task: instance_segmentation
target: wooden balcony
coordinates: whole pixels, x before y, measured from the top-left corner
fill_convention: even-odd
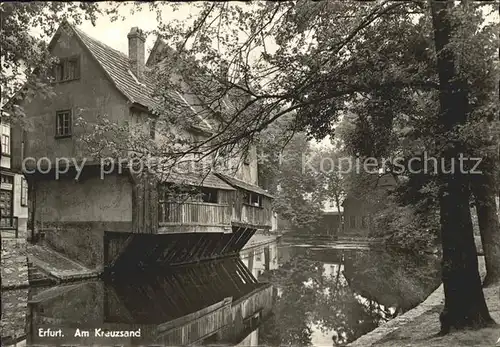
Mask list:
[[[269,208],[259,207],[245,204],[241,204],[241,213],[233,213],[233,217],[232,222],[238,224],[242,224],[256,227],[261,228],[271,228],[272,224],[272,212]]]
[[[231,209],[229,205],[197,202],[169,202],[161,201],[159,204],[158,224],[160,233],[168,228],[173,226],[208,227],[222,228],[226,229],[231,227]]]

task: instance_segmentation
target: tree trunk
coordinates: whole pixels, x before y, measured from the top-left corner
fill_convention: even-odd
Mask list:
[[[343,216],[341,210],[340,202],[340,198],[338,194],[335,194],[335,200],[339,217],[339,222],[335,235],[336,237],[340,236],[338,235],[343,232]]]
[[[482,161],[486,164],[481,168],[483,174],[479,175],[474,175],[472,183],[472,187],[475,198],[477,213],[482,245],[485,257],[486,269],[487,273],[483,283],[484,287],[500,282],[500,228],[496,206],[495,196],[496,192],[495,187],[495,178],[491,160],[487,159]]]
[[[453,7],[453,2],[431,1],[430,2],[434,32],[434,38],[437,55],[437,64],[440,87],[440,106],[439,127],[442,138],[446,139],[441,156],[441,165],[446,164],[448,171],[442,170],[439,175],[440,183],[440,191],[439,198],[442,246],[443,250],[442,267],[442,277],[444,289],[445,301],[444,309],[440,316],[441,326],[441,334],[446,334],[453,329],[478,328],[494,323],[488,311],[482,289],[478,266],[478,260],[474,242],[473,229],[469,205],[469,177],[459,167],[458,162],[459,155],[463,150],[463,144],[459,140],[451,141],[448,132],[455,130],[455,126],[466,123],[468,106],[468,98],[465,84],[457,80],[454,55],[449,46],[452,29],[449,10]]]

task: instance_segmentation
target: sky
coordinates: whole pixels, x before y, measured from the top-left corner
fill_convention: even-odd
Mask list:
[[[142,11],[131,14],[130,10],[134,7],[132,2],[126,2],[121,8],[120,14],[126,16],[126,21],[118,20],[114,22],[110,22],[109,18],[105,17],[99,18],[96,22],[96,26],[93,26],[90,21],[86,21],[78,27],[88,34],[100,40],[110,46],[124,53],[128,53],[127,42],[127,35],[131,28],[136,26],[146,31],[155,29],[158,23],[154,12],[150,11],[147,3],[140,4]],[[180,5],[177,11],[173,11],[170,5],[164,3],[162,13],[164,19],[171,17],[180,20],[187,20],[189,16],[197,13],[197,9],[193,6],[186,4]],[[147,53],[152,47],[156,38],[151,35],[147,38],[146,45]],[[495,12],[486,20],[498,22],[499,18],[498,12]],[[103,3],[103,6],[114,6],[111,4]]]
[[[126,16],[126,21],[118,20],[114,22],[110,22],[108,18],[101,17],[96,22],[96,26],[93,26],[90,21],[86,21],[78,27],[91,36],[100,40],[111,47],[128,55],[128,44],[127,35],[132,27],[136,26],[143,30],[147,31],[154,30],[158,24],[155,13],[150,11],[147,3],[141,4],[142,11],[131,14],[130,10],[134,7],[132,3],[126,3],[120,10],[120,14]],[[189,16],[197,13],[197,9],[189,4],[179,6],[178,10],[174,11],[169,5],[164,5],[162,11],[162,16],[164,20],[170,17],[180,20],[187,20]],[[148,35],[146,42],[146,59],[157,38],[152,35]],[[318,147],[330,147],[331,145],[329,136],[320,142],[312,141],[312,145]],[[495,12],[487,18],[487,21],[499,22],[499,12]],[[103,4],[103,6],[114,6],[111,4]]]
[[[131,14],[130,10],[134,8],[132,3],[128,1],[120,10],[120,14],[126,16],[126,19],[123,21],[119,19],[114,22],[110,22],[109,18],[105,17],[101,17],[96,22],[94,27],[90,21],[85,21],[79,28],[91,36],[101,41],[109,46],[122,52],[128,55],[128,42],[127,35],[132,27],[137,27],[145,31],[155,30],[158,23],[155,12],[150,11],[147,3],[141,4],[142,11]],[[178,10],[174,12],[168,4],[164,4],[162,11],[164,19],[171,17],[181,20],[187,20],[190,14],[196,14],[197,12],[195,7],[187,5],[180,6]],[[146,49],[147,57],[157,38],[150,34],[146,40]],[[104,3],[103,6],[111,6]]]

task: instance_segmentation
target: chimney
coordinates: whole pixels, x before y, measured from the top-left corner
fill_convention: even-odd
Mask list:
[[[128,42],[129,58],[131,65],[131,70],[139,81],[144,77],[145,62],[145,37],[142,31],[137,27],[133,27],[128,35]]]

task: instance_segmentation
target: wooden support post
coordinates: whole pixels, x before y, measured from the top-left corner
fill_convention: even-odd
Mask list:
[[[246,232],[244,237],[240,240],[240,243],[236,246],[237,252],[241,251],[241,250],[251,238],[255,233],[257,230],[252,228],[248,228],[244,230]]]
[[[230,250],[230,246],[232,246],[232,245],[236,239],[241,235],[238,234],[233,232],[231,235],[231,236],[224,246],[220,252],[220,255],[227,254],[225,253],[229,254],[231,253],[227,253],[226,250]]]
[[[150,264],[161,265],[161,256],[164,252],[166,247],[167,247],[167,242],[166,238],[158,235],[157,235],[152,239],[153,243],[152,250],[149,254],[148,257],[148,263]]]
[[[161,262],[165,264],[168,264],[173,257],[174,257],[176,252],[177,252],[177,248],[179,241],[178,239],[173,239],[173,240],[169,237],[168,237],[170,245],[169,244],[168,251],[166,252],[164,251],[161,257]]]
[[[238,259],[236,263],[236,265],[242,275],[248,282],[249,283],[253,284],[258,283],[257,279],[256,279],[246,266]]]
[[[236,271],[233,271],[229,272],[224,265],[226,264],[221,264],[221,268],[224,272],[229,278],[230,280],[234,285],[237,292],[241,294],[245,292],[242,289],[241,283],[238,284],[238,282],[241,282],[241,278],[238,277]]]
[[[202,248],[205,238],[204,234],[199,234],[198,239],[195,245],[191,248],[190,255],[193,260],[198,260],[198,254]]]
[[[227,234],[221,234],[223,235],[217,234],[218,238],[218,239],[215,244],[214,243],[213,249],[209,256],[211,258],[212,258],[219,255],[224,246],[226,240],[225,239],[231,237],[226,235],[229,235]]]
[[[207,254],[207,250],[208,250],[210,245],[213,243],[213,238],[212,240],[211,235],[207,235],[205,241],[202,246],[198,255],[198,259],[203,260],[201,259],[205,259]]]

